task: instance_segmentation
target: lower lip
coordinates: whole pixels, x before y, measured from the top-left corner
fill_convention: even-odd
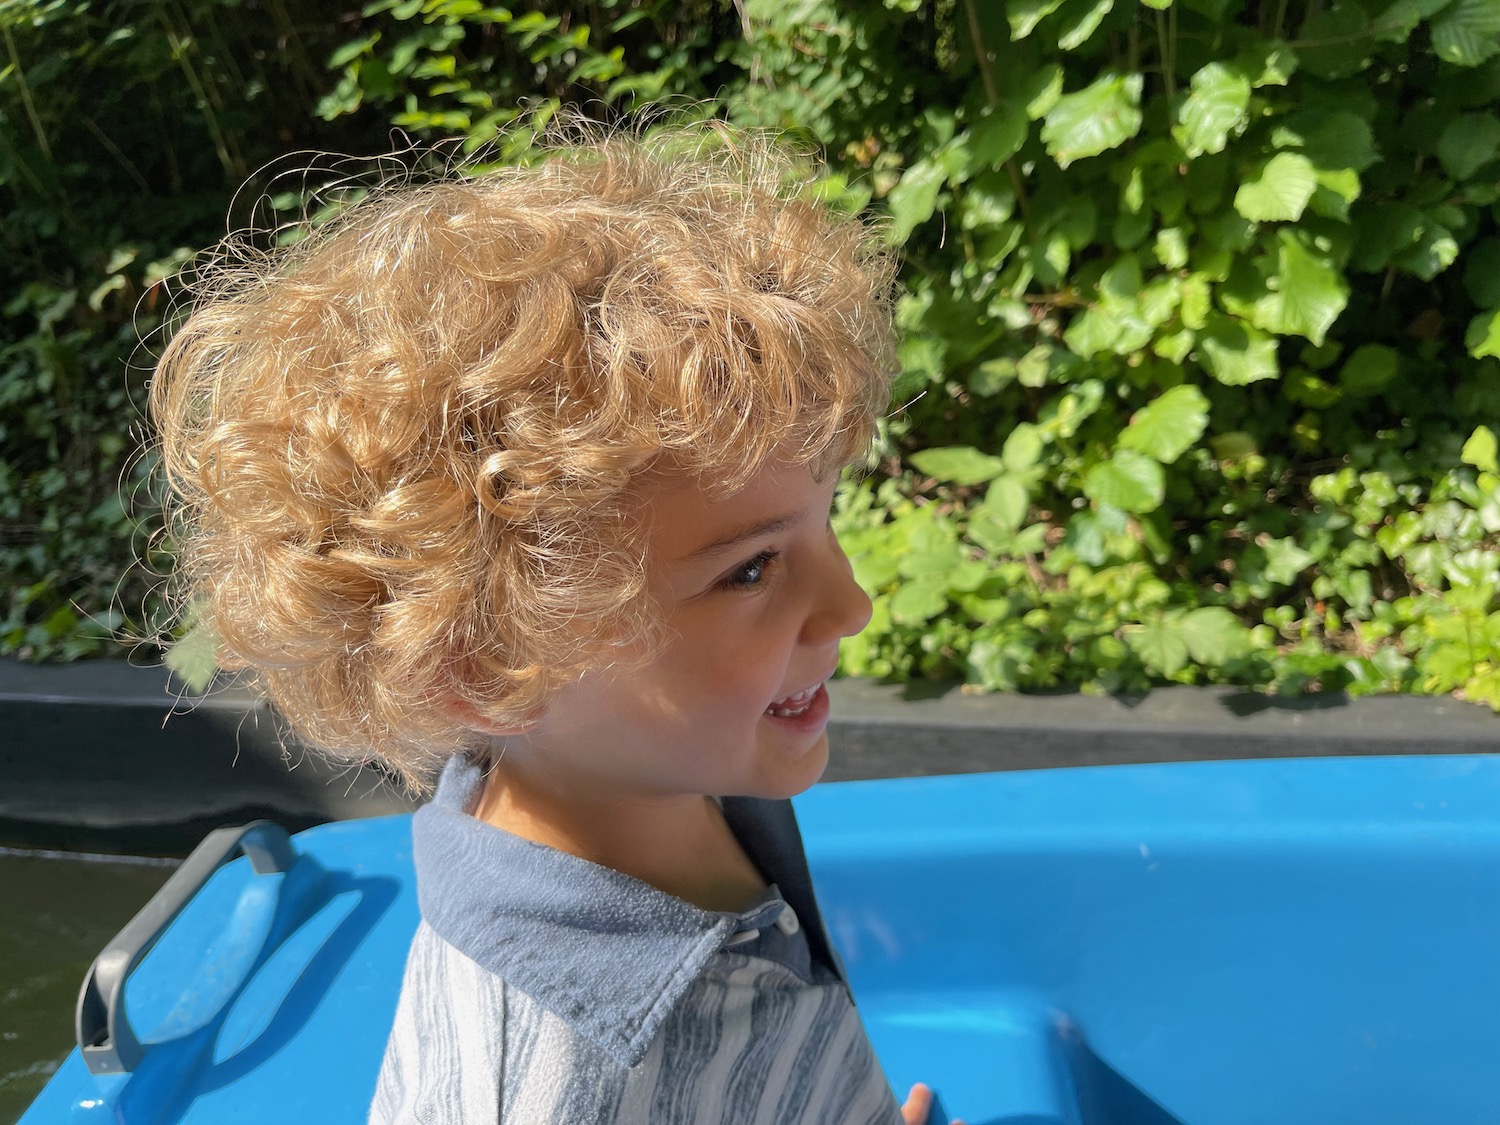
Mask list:
[[[819,732],[825,727],[829,717],[829,700],[825,685],[820,684],[805,710],[799,714],[784,717],[773,715],[768,712],[763,715],[766,720],[786,730],[801,734],[814,734]]]

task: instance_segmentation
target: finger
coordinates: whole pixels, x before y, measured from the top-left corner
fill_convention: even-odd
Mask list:
[[[901,1111],[904,1125],[926,1125],[933,1101],[933,1092],[924,1084],[918,1083],[913,1086]]]

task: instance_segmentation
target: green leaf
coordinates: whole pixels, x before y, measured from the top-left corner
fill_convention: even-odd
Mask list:
[[[1057,104],[1062,95],[1063,83],[1062,68],[1053,62],[1042,67],[1027,80],[1024,96],[1026,113],[1029,119],[1034,120],[1045,117]]]
[[[1234,198],[1234,208],[1242,217],[1254,221],[1295,221],[1300,218],[1317,185],[1315,170],[1309,158],[1297,153],[1282,152],[1272,157],[1260,170],[1257,175],[1240,186]]]
[[[1340,385],[1351,395],[1368,396],[1381,392],[1393,381],[1399,370],[1399,354],[1393,349],[1381,344],[1366,344],[1358,348],[1345,363],[1338,375]]]
[[[1464,445],[1461,454],[1463,462],[1489,473],[1500,473],[1500,462],[1497,462],[1497,439],[1495,433],[1489,427],[1482,425],[1476,428]]]
[[[1074,317],[1064,333],[1064,341],[1072,352],[1086,359],[1104,351],[1124,356],[1137,351],[1148,343],[1152,335],[1152,329],[1132,303],[1106,300]]]
[[[1001,458],[989,455],[967,446],[928,449],[914,453],[908,459],[921,472],[938,480],[963,485],[971,485],[993,480],[1005,472],[1005,463]]]
[[[947,608],[946,583],[941,576],[929,575],[905,582],[897,590],[892,598],[890,607],[892,618],[899,623],[921,625],[942,613]]]
[[[1093,0],[1092,4],[1080,13],[1076,19],[1064,26],[1057,40],[1059,48],[1066,51],[1073,51],[1087,42],[1098,28],[1104,17],[1113,9],[1114,0]]]
[[[936,207],[937,198],[946,177],[944,171],[936,161],[930,158],[923,158],[906,170],[899,181],[886,198],[893,222],[887,234],[891,242],[898,245],[904,243],[915,228],[930,218]]]
[[[1302,335],[1318,346],[1347,304],[1349,289],[1345,278],[1325,257],[1309,249],[1298,235],[1284,228],[1278,234],[1277,270],[1271,281],[1272,291],[1254,304],[1254,322],[1260,328],[1279,335]]]
[[[1394,264],[1411,272],[1425,281],[1429,281],[1452,265],[1459,255],[1459,245],[1449,228],[1434,222],[1430,222],[1420,230],[1414,245],[1395,257]]]
[[[164,662],[169,669],[195,692],[201,693],[207,690],[215,675],[218,638],[211,626],[194,614],[192,624],[188,631],[169,648],[164,657]]]
[[[1217,666],[1246,654],[1251,648],[1251,632],[1229,609],[1222,607],[1203,607],[1186,613],[1181,619],[1178,627],[1180,635],[1193,661],[1202,665]]]
[[[1471,177],[1479,168],[1493,160],[1500,151],[1500,119],[1490,113],[1466,113],[1453,118],[1444,129],[1437,142],[1437,155],[1444,168],[1453,179],[1462,181]]]
[[[1004,444],[1002,451],[1002,458],[1007,469],[1012,472],[1021,473],[1033,467],[1039,460],[1043,446],[1043,437],[1038,427],[1030,423],[1022,422],[1013,427]]]
[[[1296,72],[1300,60],[1287,44],[1278,40],[1264,40],[1250,44],[1235,60],[1237,69],[1249,76],[1252,87],[1257,89],[1267,86],[1286,86],[1291,76]]]
[[[1149,624],[1126,626],[1123,631],[1125,641],[1149,669],[1171,677],[1187,664],[1189,656],[1188,647],[1176,620],[1165,616]]]
[[[1018,151],[1026,139],[1029,128],[1029,120],[1023,109],[1018,108],[1009,112],[985,111],[970,129],[969,151],[971,172],[984,168],[997,168]]]
[[[1297,148],[1322,172],[1349,170],[1363,171],[1380,159],[1372,128],[1367,120],[1356,113],[1345,110],[1307,109],[1294,114],[1277,124],[1272,133],[1272,144],[1278,149]]]
[[[1266,539],[1263,545],[1267,560],[1264,570],[1266,578],[1273,583],[1289,586],[1310,565],[1315,561],[1315,556],[1299,547],[1292,537]]]
[[[1490,237],[1469,245],[1465,253],[1464,285],[1470,297],[1476,306],[1483,308],[1500,308],[1500,238]]]
[[[1137,450],[1164,464],[1172,463],[1199,440],[1205,430],[1208,418],[1208,400],[1196,386],[1184,384],[1169,389],[1133,416],[1117,442],[1120,448]]]
[[[1433,49],[1442,60],[1462,66],[1474,67],[1500,53],[1500,0],[1458,0],[1435,17],[1430,25]]]
[[[1391,42],[1404,42],[1420,22],[1430,19],[1449,4],[1452,0],[1396,0],[1375,20],[1374,35],[1377,40]]]
[[[1040,137],[1049,153],[1063,169],[1075,161],[1113,149],[1138,132],[1143,119],[1139,104],[1143,81],[1139,73],[1124,75],[1107,73],[1083,89],[1061,97],[1046,115]]]
[[[1367,68],[1372,58],[1371,41],[1372,29],[1363,5],[1355,0],[1335,0],[1327,5],[1306,5],[1312,11],[1299,28],[1297,46],[1303,67],[1309,72],[1323,78],[1338,78],[1355,74]]]
[[[1466,332],[1465,343],[1469,354],[1475,358],[1500,357],[1500,311],[1482,313],[1472,319]]]
[[[1010,533],[1017,531],[1024,521],[1029,511],[1029,498],[1025,485],[1013,476],[1003,476],[992,483],[978,510],[987,515],[1001,528]]]
[[[1215,61],[1203,67],[1192,76],[1190,91],[1178,110],[1178,124],[1173,127],[1172,134],[1189,158],[1222,151],[1230,135],[1239,133],[1248,121],[1248,109],[1251,86],[1243,73]]]
[[[1083,488],[1085,495],[1098,502],[1137,514],[1153,511],[1160,506],[1164,495],[1164,476],[1161,464],[1136,450],[1125,449],[1117,452],[1110,458],[1093,466],[1085,476]]]
[[[1221,384],[1236,386],[1279,377],[1276,341],[1241,321],[1213,313],[1199,336],[1199,358],[1206,370]]]
[[[1006,15],[1009,23],[1012,41],[1018,41],[1030,35],[1040,21],[1060,7],[1064,0],[1006,0]]]

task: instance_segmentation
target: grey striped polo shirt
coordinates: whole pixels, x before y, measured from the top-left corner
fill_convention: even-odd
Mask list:
[[[727,797],[722,803],[729,825],[771,886],[759,901],[740,914],[705,911],[623,874],[499,830],[467,815],[481,780],[477,767],[457,756],[446,768],[433,801],[413,817],[413,841],[422,918],[409,955],[398,1008],[370,1115],[371,1125],[409,1125],[901,1125],[899,1108],[870,1047],[816,905],[790,802]]]

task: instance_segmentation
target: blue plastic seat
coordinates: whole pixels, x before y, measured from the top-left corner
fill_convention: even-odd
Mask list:
[[[797,800],[815,881],[877,1052],[898,1092],[919,1079],[937,1087],[946,1110],[974,1125],[1492,1125],[1500,1119],[1500,756],[1489,755],[1199,763],[1071,769],[821,785]],[[93,1076],[75,1050],[21,1123],[362,1123],[397,998],[406,947],[417,920],[407,817],[325,825],[294,837],[299,857],[286,874],[253,875],[244,859],[223,867],[182,913],[126,984],[126,1004],[145,1051],[132,1073]]]

